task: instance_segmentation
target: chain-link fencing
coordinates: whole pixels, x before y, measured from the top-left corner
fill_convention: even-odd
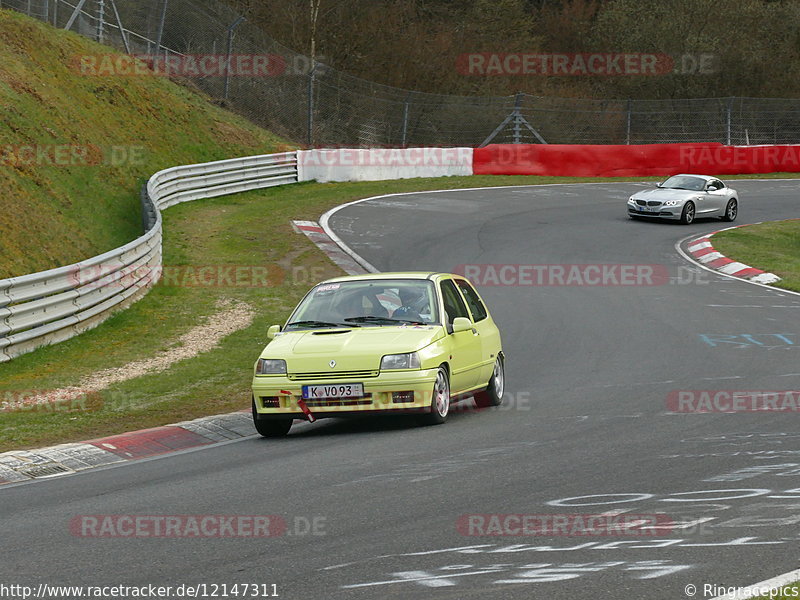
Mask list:
[[[14,9],[62,28],[67,28],[128,53],[178,61],[213,55],[223,61],[226,68],[191,71],[183,64],[176,74],[236,112],[292,141],[309,146],[380,147],[415,146],[479,146],[492,143],[627,144],[694,142],[720,142],[730,144],[780,144],[800,142],[800,99],[736,98],[645,100],[605,100],[537,97],[525,94],[507,97],[474,97],[420,93],[370,82],[311,61],[306,57],[281,45],[227,6],[215,0],[0,0],[0,7]],[[269,60],[270,68],[257,73],[241,67],[240,57]]]

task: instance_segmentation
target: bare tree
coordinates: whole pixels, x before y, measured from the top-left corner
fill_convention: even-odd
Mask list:
[[[316,41],[317,23],[322,0],[310,0],[310,20],[311,24],[310,45],[310,54],[309,52],[312,66],[316,58]]]

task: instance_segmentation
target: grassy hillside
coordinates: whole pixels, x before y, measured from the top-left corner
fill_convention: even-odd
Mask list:
[[[209,103],[203,96],[162,77],[148,76],[107,77],[79,75],[73,66],[76,56],[114,52],[75,34],[53,28],[12,11],[0,10],[0,278],[25,274],[79,261],[123,244],[141,234],[138,188],[147,176],[160,169],[175,165],[276,151],[281,140],[250,123]]]

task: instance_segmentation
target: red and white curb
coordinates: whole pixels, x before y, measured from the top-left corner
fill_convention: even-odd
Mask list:
[[[772,284],[782,279],[776,275],[727,258],[715,249],[710,241],[712,236],[722,231],[747,226],[741,225],[716,231],[690,241],[687,245],[687,250],[693,259],[705,266],[731,276],[762,284]]]
[[[311,221],[293,221],[293,227],[299,232],[304,234],[316,245],[336,264],[340,267],[349,275],[357,275],[369,272],[350,255],[344,251],[336,241],[332,239],[318,223]]]
[[[196,419],[165,426],[125,433],[83,442],[63,444],[51,447],[31,450],[17,450],[0,453],[0,485],[71,474],[90,469],[130,461],[153,457],[256,435],[249,410]]]

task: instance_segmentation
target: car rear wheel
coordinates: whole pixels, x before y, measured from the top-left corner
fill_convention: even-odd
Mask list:
[[[293,423],[293,419],[259,419],[253,399],[251,406],[253,421],[256,430],[262,437],[269,438],[283,437],[287,435]]]
[[[450,404],[450,392],[449,379],[447,371],[444,367],[440,367],[437,374],[437,378],[433,388],[431,403],[429,412],[422,416],[421,423],[428,425],[436,425],[444,423],[449,412]]]
[[[502,402],[505,381],[504,372],[504,363],[502,356],[498,356],[495,363],[492,375],[486,389],[474,395],[476,405],[480,408],[495,406],[499,406]]]
[[[731,222],[735,220],[737,216],[738,212],[738,203],[736,199],[731,199],[727,204],[725,213],[722,218],[724,221]]]
[[[693,202],[689,201],[684,206],[680,219],[683,224],[690,224],[694,221],[695,217],[695,206]]]

